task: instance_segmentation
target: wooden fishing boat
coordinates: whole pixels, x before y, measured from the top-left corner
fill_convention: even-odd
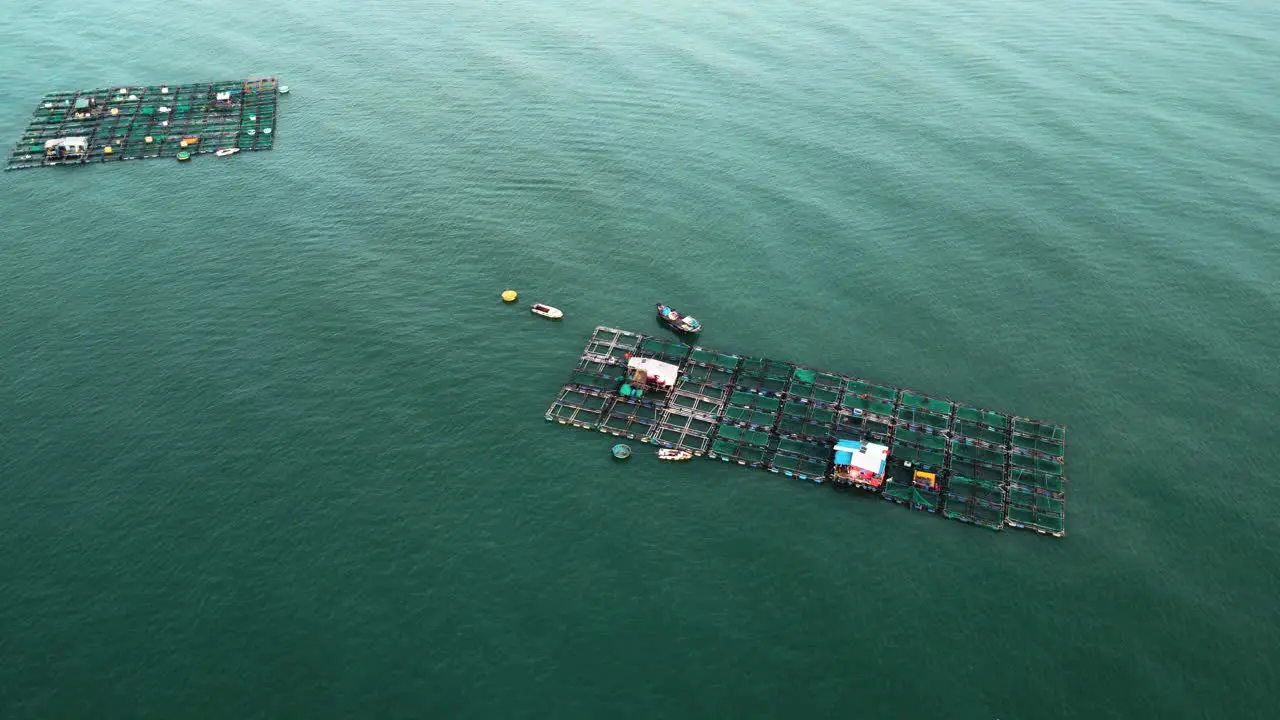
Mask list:
[[[539,303],[531,306],[531,312],[537,315],[551,319],[559,319],[563,317],[563,313],[558,309],[544,304]]]
[[[701,323],[691,316],[681,314],[671,307],[657,302],[656,306],[658,319],[670,329],[677,333],[694,334],[699,333],[702,328]]]
[[[686,461],[692,458],[693,454],[687,451],[663,448],[658,450],[658,456],[660,460],[671,461]]]

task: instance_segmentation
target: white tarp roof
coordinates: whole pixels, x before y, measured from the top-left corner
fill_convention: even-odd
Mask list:
[[[68,147],[80,147],[88,144],[88,140],[87,136],[78,136],[74,137],[68,137],[52,139],[45,142],[45,147],[50,148],[60,145]]]
[[[679,374],[679,367],[673,364],[660,361],[650,358],[643,358],[633,357],[628,360],[628,369],[643,369],[649,377],[658,379],[662,384],[672,386],[674,385]]]
[[[852,465],[860,469],[879,474],[883,472],[889,449],[885,446],[873,443],[863,443],[861,450],[852,453]]]

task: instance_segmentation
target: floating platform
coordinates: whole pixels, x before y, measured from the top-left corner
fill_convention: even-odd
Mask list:
[[[733,354],[653,336],[601,326],[595,329],[577,364],[546,413],[546,420],[707,457],[809,481],[851,485],[903,506],[995,530],[1012,527],[1062,538],[1066,505],[1065,427],[955,402],[940,397],[782,361]],[[873,482],[864,482],[836,469],[836,442],[880,445],[889,450],[882,470]],[[638,395],[628,365],[652,360],[678,367],[678,378],[670,385],[644,386]]]
[[[26,129],[6,161],[5,170],[137,159],[176,158],[181,151],[196,155],[232,148],[247,151],[271,149],[275,138],[278,83],[274,76],[241,80],[146,86],[121,86],[47,94],[39,103]]]

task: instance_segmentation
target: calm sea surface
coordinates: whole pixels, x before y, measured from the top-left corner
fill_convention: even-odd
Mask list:
[[[279,74],[285,84],[276,150],[184,165],[158,161],[4,174],[0,193],[0,718],[283,717],[1273,718],[1280,659],[1279,385],[1280,5],[1268,1],[730,0],[212,3],[17,1],[0,4],[0,143],[15,142],[42,93],[54,90]],[[710,462],[662,466],[647,453],[615,465],[606,438],[545,423],[543,413],[597,323],[652,332],[657,299],[698,314],[709,346],[801,362],[1069,425],[1067,538],[980,530],[864,497]],[[556,325],[496,299],[507,286],[567,312]]]

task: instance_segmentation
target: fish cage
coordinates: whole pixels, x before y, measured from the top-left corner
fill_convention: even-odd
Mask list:
[[[698,379],[691,377],[691,366],[686,366],[670,395],[665,411],[660,419],[650,442],[668,448],[684,450],[700,456],[709,451],[713,435],[722,418],[731,390],[731,385],[726,381],[718,382],[703,375]]]
[[[916,466],[910,461],[905,461],[893,458],[888,465],[882,497],[886,500],[906,506],[912,509],[933,513],[942,508],[944,472],[925,470]]]
[[[786,390],[792,374],[796,367],[790,363],[768,359],[747,357],[742,359],[734,379],[735,389],[765,395],[780,395]]]
[[[953,475],[947,482],[943,504],[943,514],[949,518],[999,531],[1004,527],[1006,492],[1002,486],[996,483],[979,480],[959,475]]]
[[[683,375],[690,380],[704,385],[723,386],[731,385],[741,360],[739,356],[720,352],[699,346],[695,346],[691,350]]]
[[[951,403],[908,391],[902,391],[895,410],[896,425],[914,428],[924,428],[932,431],[947,432],[951,429],[952,404]]]
[[[708,452],[712,443],[712,438],[720,423],[715,415],[699,412],[683,406],[668,405],[649,439],[651,443],[667,448],[687,451],[699,457]]]
[[[278,82],[275,76],[249,79],[163,85],[127,86],[49,93],[42,98],[6,161],[6,170],[115,161],[177,157],[179,153],[202,154],[228,149],[247,151],[272,149],[277,129]]]
[[[1009,438],[1010,417],[990,411],[963,405],[957,405],[953,417],[952,433],[954,437],[965,439],[980,446],[1002,451],[1008,448],[1010,443]]]
[[[656,337],[645,336],[638,344],[632,354],[639,357],[645,357],[679,365],[687,360],[692,350],[691,346],[674,341]]]
[[[962,404],[941,397],[771,359],[739,355],[601,326],[595,329],[577,365],[546,414],[548,420],[650,442],[660,446],[799,479],[855,486],[909,508],[996,530],[1011,527],[1062,538],[1066,507],[1065,430],[1063,426]],[[640,392],[627,387],[629,366],[639,362],[675,365],[676,380]]]
[[[667,407],[662,399],[646,399],[642,397],[625,397],[619,396],[605,412],[599,429],[612,435],[632,439],[647,439],[656,431],[659,418]]]
[[[765,430],[721,423],[718,427],[717,432],[710,445],[709,457],[756,468],[767,468],[777,447],[777,437]]]
[[[804,480],[809,480],[820,483],[827,479],[832,457],[832,443],[793,437],[778,437],[776,448],[767,465],[769,471]]]
[[[638,334],[599,326],[592,334],[576,366],[546,412],[545,419],[565,425],[592,430],[601,429],[610,417],[626,375],[625,360],[643,338]]]
[[[776,431],[781,436],[825,441],[835,437],[838,413],[836,406],[816,403],[812,401],[788,397],[783,400],[776,424]]]
[[[772,433],[777,423],[779,411],[782,405],[781,399],[738,390],[735,389],[731,394],[724,409],[722,418],[724,422]]]
[[[796,366],[784,394],[782,405],[777,421],[777,433],[781,436],[802,439],[826,441],[834,438],[839,409],[843,378],[834,374]]]
[[[1011,484],[1008,489],[1006,523],[1012,527],[1031,530],[1044,534],[1060,537],[1064,532],[1065,499],[1037,493],[1030,489]]]

